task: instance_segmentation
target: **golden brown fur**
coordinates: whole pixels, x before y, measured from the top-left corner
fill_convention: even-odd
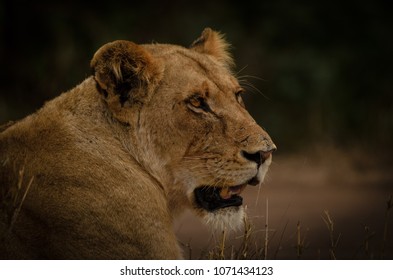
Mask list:
[[[258,126],[245,109],[239,95],[241,87],[229,71],[233,61],[227,50],[227,44],[220,34],[206,28],[202,35],[189,49],[178,46],[157,44],[139,45],[125,41],[117,41],[105,45],[96,52],[91,63],[94,74],[76,87],[49,102],[37,112],[14,124],[0,129],[0,219],[0,258],[59,259],[170,259],[182,258],[172,226],[173,219],[186,208],[194,209],[196,213],[217,226],[230,226],[241,222],[242,206],[234,206],[208,211],[200,207],[195,198],[194,189],[203,186],[220,190],[226,187],[242,185],[254,178],[257,182],[262,181],[271,160],[270,152],[276,148],[267,133]],[[255,163],[248,155],[264,156],[261,165]]]

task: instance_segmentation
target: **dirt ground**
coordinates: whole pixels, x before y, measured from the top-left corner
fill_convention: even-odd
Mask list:
[[[331,149],[288,156],[275,156],[266,180],[260,187],[249,187],[244,191],[243,196],[250,222],[252,226],[248,258],[287,259],[393,259],[393,208],[387,214],[387,202],[393,193],[393,173],[390,166],[382,165],[378,159],[373,160],[361,153],[348,153]],[[208,259],[208,254],[220,240],[223,234],[212,232],[191,213],[186,213],[176,222],[175,227],[179,240],[183,245],[185,257],[193,259]],[[244,228],[227,236],[226,249],[227,257],[239,248],[243,238]],[[260,254],[255,256],[252,252],[260,250]],[[267,252],[263,251],[267,240]],[[331,226],[329,230],[326,220]]]

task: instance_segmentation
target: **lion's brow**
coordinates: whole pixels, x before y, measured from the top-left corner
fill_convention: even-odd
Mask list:
[[[213,83],[219,90],[219,91],[224,92],[226,91],[224,87],[217,82],[214,76],[216,76],[213,71],[211,71],[207,65],[203,63],[199,60],[192,56],[180,50],[176,52],[176,53],[185,57],[191,60],[197,64],[204,72],[207,79]]]

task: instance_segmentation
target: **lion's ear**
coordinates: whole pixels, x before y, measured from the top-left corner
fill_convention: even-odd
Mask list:
[[[103,91],[112,96],[116,96],[117,100],[123,105],[128,101],[131,103],[137,102],[141,102],[144,97],[152,86],[160,79],[160,70],[159,63],[154,60],[148,51],[141,46],[128,41],[119,40],[104,45],[96,52],[91,62],[91,67],[93,71],[95,80]]]
[[[225,66],[230,67],[234,65],[233,59],[229,51],[230,45],[225,39],[223,34],[220,33],[209,28],[205,28],[202,33],[201,37],[194,41],[190,48],[198,52],[210,55],[214,57],[219,61],[225,65]]]

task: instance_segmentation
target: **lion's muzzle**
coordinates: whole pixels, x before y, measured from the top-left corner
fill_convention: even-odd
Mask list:
[[[251,153],[242,150],[241,155],[249,161],[256,163],[257,174],[246,182],[236,186],[202,186],[194,189],[195,201],[198,206],[210,212],[223,208],[241,206],[243,202],[243,199],[240,195],[247,185],[252,185],[254,186],[260,184],[264,176],[271,161],[272,153],[276,150],[276,146],[272,143],[269,149],[261,150]]]

